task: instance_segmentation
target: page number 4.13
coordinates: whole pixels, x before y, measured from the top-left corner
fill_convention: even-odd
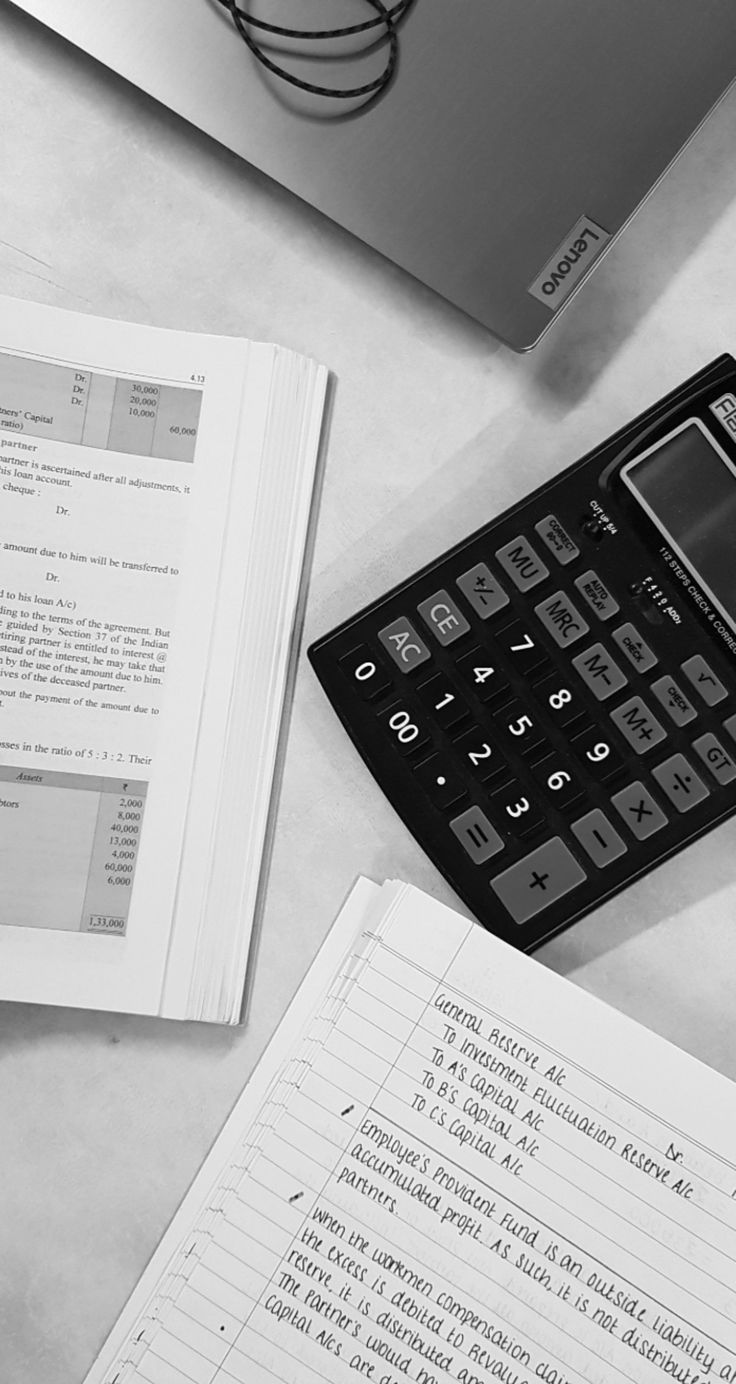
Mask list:
[[[205,384],[205,375],[200,373],[192,373],[190,376],[190,382],[198,384]]]

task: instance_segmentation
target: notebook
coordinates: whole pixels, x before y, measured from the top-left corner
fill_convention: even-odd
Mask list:
[[[379,886],[358,881],[276,1034],[93,1367],[85,1384],[350,1384],[354,1381],[480,1384],[649,1384],[736,1380],[736,1166],[733,1147],[736,1089],[727,1080],[415,888],[395,882]]]
[[[323,366],[279,347],[145,327],[4,299],[0,301],[0,484],[3,500],[0,599],[0,998],[235,1023],[239,1019],[252,923],[256,912],[285,706],[300,620],[302,580],[311,525],[327,374]]]

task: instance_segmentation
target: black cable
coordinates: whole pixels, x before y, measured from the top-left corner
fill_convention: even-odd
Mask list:
[[[376,17],[360,23],[327,30],[297,29],[273,24],[255,17],[240,7],[237,0],[217,0],[230,15],[241,37],[255,58],[271,73],[295,87],[313,94],[339,99],[366,97],[374,98],[389,85],[395,73],[398,57],[397,25],[404,19],[415,0],[396,0],[392,5],[380,0],[365,0],[377,13]],[[305,81],[272,60],[250,30],[258,29],[275,36],[302,40],[333,40],[364,32],[382,25],[385,31],[378,39],[387,43],[389,51],[383,71],[370,82],[354,88],[327,87]]]

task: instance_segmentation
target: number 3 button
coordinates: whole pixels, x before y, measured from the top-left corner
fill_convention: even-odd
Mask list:
[[[546,823],[546,815],[543,809],[523,786],[515,779],[492,795],[491,804],[495,821],[516,836],[526,836],[533,833]]]

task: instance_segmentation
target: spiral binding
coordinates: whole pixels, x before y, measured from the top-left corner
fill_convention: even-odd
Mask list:
[[[317,95],[337,99],[364,98],[364,105],[373,100],[389,86],[395,74],[398,60],[398,28],[416,0],[394,0],[394,4],[381,0],[365,0],[376,12],[375,17],[362,22],[331,29],[297,29],[274,24],[253,16],[235,0],[217,0],[230,16],[240,36],[257,61],[273,75],[301,90]],[[268,56],[263,43],[255,36],[258,32],[275,37],[307,41],[322,40],[333,40],[368,32],[374,29],[379,29],[378,41],[388,45],[386,61],[382,72],[371,81],[355,87],[329,87],[309,82],[297,76]]]

